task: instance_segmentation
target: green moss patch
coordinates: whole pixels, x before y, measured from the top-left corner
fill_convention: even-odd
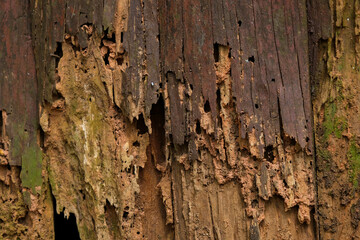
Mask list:
[[[347,155],[350,166],[350,170],[349,177],[350,175],[350,180],[353,184],[354,188],[358,188],[359,183],[358,181],[358,177],[360,170],[360,149],[355,142],[355,141],[353,138],[350,142],[348,153]]]
[[[37,192],[36,191],[36,187],[42,185],[42,153],[39,147],[34,143],[25,150],[22,156],[22,169],[20,177],[21,177],[22,182],[22,186],[27,188],[32,189],[33,193]]]
[[[330,134],[334,134],[335,137],[340,139],[342,136],[342,132],[347,129],[348,125],[346,119],[343,117],[336,117],[337,107],[335,102],[325,103],[325,117],[323,125],[324,131],[324,141],[328,141]]]

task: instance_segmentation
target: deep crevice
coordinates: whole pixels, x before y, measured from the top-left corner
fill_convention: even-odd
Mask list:
[[[119,239],[121,236],[120,232],[121,234],[120,227],[121,225],[119,221],[118,216],[116,212],[116,208],[106,199],[106,204],[104,207],[104,211],[107,225],[110,233],[113,239]]]
[[[197,120],[196,123],[196,132],[197,134],[201,134],[201,128],[199,120]]]
[[[322,39],[317,36],[316,32],[308,31],[308,47],[309,55],[308,53],[309,67],[310,89],[308,90],[310,93],[311,106],[316,98],[316,89],[318,89],[320,85],[321,81],[317,81],[317,72],[321,72],[320,69],[321,67],[323,72],[328,72],[327,65],[328,64],[324,64],[322,68],[320,63],[315,64],[317,60],[316,57],[318,53],[318,56],[327,51],[328,40]],[[318,240],[323,238],[321,231],[319,206],[318,173],[319,162],[318,164],[317,150],[315,142],[316,137],[315,136],[316,131],[314,119],[314,114],[311,110],[311,115],[312,137],[314,140],[308,145],[312,144],[313,148],[313,155],[311,164],[313,169],[314,178],[315,198],[315,206],[314,210],[311,215],[314,219],[314,231]],[[312,1],[307,1],[307,17],[308,29],[314,29],[314,27],[318,22],[315,16],[314,17],[315,12],[310,10]],[[332,28],[335,29],[336,21],[336,14],[333,10],[333,15],[334,19]],[[336,3],[334,0],[333,5],[334,9],[336,9]],[[306,123],[308,124],[309,120],[307,118]]]
[[[219,49],[219,45],[220,44],[216,43],[214,45],[214,58],[215,62],[219,62],[220,56]]]
[[[3,112],[4,111],[0,110],[0,142],[2,140],[3,136],[4,121],[3,118]]]
[[[216,92],[216,98],[217,106],[217,110],[220,111],[221,109],[221,93],[219,87]]]
[[[138,134],[142,135],[143,134],[147,133],[148,132],[148,128],[145,123],[145,121],[143,115],[144,114],[140,114],[137,120],[135,117],[134,120],[136,127],[138,130]]]
[[[38,133],[39,134],[40,146],[42,148],[44,148],[45,136],[45,134],[42,128],[40,126]],[[0,135],[0,140],[1,138],[1,133]]]
[[[101,40],[100,49],[102,49],[103,59],[106,66],[110,66],[110,60],[108,59],[115,60],[117,65],[121,66],[124,62],[124,56],[125,52],[120,52],[122,53],[116,52],[111,52],[114,50],[111,46],[111,45],[116,43],[116,39],[115,32],[111,32],[110,33],[108,29],[106,29],[103,34],[103,36]],[[121,31],[121,44],[123,40],[123,34]]]
[[[5,149],[5,138],[6,132],[5,128],[6,122],[6,114],[5,110],[0,110],[0,149]]]
[[[55,59],[55,70],[57,73],[58,69],[58,65],[60,60],[63,55],[62,47],[62,43],[60,42],[56,42],[56,49],[53,55],[52,55]]]
[[[54,222],[54,226],[55,240],[71,239],[72,240],[80,240],[80,237],[76,221],[76,216],[72,213],[70,213],[70,215],[68,219],[64,217],[64,211],[63,211],[59,214],[57,213],[56,208],[56,200],[53,194],[52,193],[51,188],[50,186],[50,191],[53,203]]]
[[[109,32],[109,31],[108,27],[105,31],[104,29],[104,34],[102,40],[108,40],[113,42],[117,42],[115,40],[115,32]]]
[[[274,158],[275,158],[273,150],[274,150],[272,145],[267,146],[265,147],[265,151],[264,155],[265,159],[269,161],[269,162],[273,162]]]
[[[149,137],[149,144],[146,150],[147,159],[144,168],[139,168],[139,177],[138,181],[140,188],[140,192],[138,200],[139,207],[143,209],[145,216],[142,220],[143,230],[142,232],[135,232],[139,235],[142,234],[149,239],[159,239],[155,236],[164,236],[172,232],[173,230],[171,226],[166,224],[166,212],[160,188],[157,187],[161,179],[162,174],[161,172],[166,166],[165,143],[166,145],[165,118],[165,104],[161,93],[156,104],[153,104],[150,112],[150,116],[152,132]],[[156,227],[154,228],[155,220],[156,218]]]
[[[153,104],[150,113],[152,132],[150,136],[151,145],[153,149],[152,148],[153,155],[154,153],[155,162],[158,164],[165,162],[165,108],[165,104],[162,96],[161,94],[156,104]],[[157,146],[154,146],[155,141]]]

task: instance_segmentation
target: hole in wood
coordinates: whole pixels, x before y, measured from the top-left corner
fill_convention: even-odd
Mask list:
[[[211,111],[210,105],[208,100],[207,100],[204,105],[204,111],[207,113]]]
[[[270,145],[270,146],[265,147],[265,151],[264,155],[265,159],[271,162],[273,162],[273,161],[275,157],[274,158],[273,146]]]
[[[117,63],[119,66],[123,64],[124,60],[123,58],[119,57],[117,58],[116,59]]]
[[[249,63],[250,62],[253,62],[254,64],[255,60],[254,56],[252,56],[248,58]]]
[[[123,213],[123,217],[125,220],[128,216],[130,214],[126,211],[124,211]]]
[[[201,134],[201,128],[200,123],[197,119],[196,126],[196,132],[197,134]]]

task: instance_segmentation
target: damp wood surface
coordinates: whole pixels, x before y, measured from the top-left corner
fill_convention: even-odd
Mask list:
[[[359,187],[360,155],[358,97],[360,60],[360,3],[356,1],[334,0],[238,0],[117,0],[95,1],[89,0],[19,1],[4,0],[0,5],[0,78],[0,239],[303,239],[358,239],[360,215]]]

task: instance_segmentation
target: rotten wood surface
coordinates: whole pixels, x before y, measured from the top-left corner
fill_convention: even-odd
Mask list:
[[[18,130],[27,132],[18,141],[20,154],[29,142],[42,145],[47,162],[46,169],[36,166],[37,172],[51,172],[51,191],[56,211],[75,215],[81,238],[139,238],[143,235],[152,240],[157,236],[179,239],[194,238],[227,239],[234,238],[267,239],[294,236],[298,239],[315,239],[313,209],[315,204],[313,120],[310,91],[310,72],[316,72],[319,66],[309,66],[324,53],[317,48],[318,39],[326,39],[333,35],[331,10],[327,1],[267,0],[240,1],[222,0],[137,0],[131,1],[59,0],[49,1],[7,1],[2,4],[3,14],[0,31],[4,37],[0,40],[1,54],[0,109],[8,114],[6,132],[10,139],[20,136]],[[10,149],[10,165],[25,165],[21,155]],[[25,187],[41,186],[41,182],[29,182],[24,178]],[[153,222],[162,217],[158,232],[152,228]],[[43,134],[38,136],[40,114]],[[233,210],[223,206],[235,206]]]
[[[126,69],[126,79],[122,87],[126,108],[132,103],[126,100],[131,97],[133,103],[140,108],[138,114],[143,112],[148,120],[152,104],[156,103],[159,96],[160,79],[175,78],[173,92],[178,84],[190,84],[193,89],[189,101],[192,107],[191,111],[185,103],[175,99],[171,100],[171,114],[173,134],[175,143],[180,145],[190,140],[184,136],[189,135],[189,129],[200,117],[200,102],[204,104],[208,101],[213,120],[216,121],[217,109],[216,98],[216,81],[214,65],[214,46],[218,44],[230,47],[233,97],[238,115],[242,139],[253,133],[259,141],[258,146],[260,156],[264,157],[265,147],[276,144],[276,139],[285,136],[291,137],[311,154],[313,150],[312,136],[308,54],[306,2],[302,1],[188,1],[161,1],[132,1],[129,7],[127,30],[121,33],[125,50],[129,58],[129,65]],[[61,42],[65,32],[76,37],[81,45],[83,32],[80,28],[83,24],[92,24],[98,33],[113,30],[115,2],[107,2],[103,5],[98,3],[73,1],[53,1],[49,12],[46,2],[39,2],[35,12],[35,21],[42,21],[35,25],[43,32],[38,37],[39,52],[45,38],[49,41],[49,51],[42,54],[44,59],[49,59],[49,53],[55,52],[56,42]],[[51,85],[45,84],[45,93],[51,92]],[[44,21],[48,15],[52,20]],[[36,18],[42,14],[42,19]],[[172,91],[171,98],[175,98]]]

